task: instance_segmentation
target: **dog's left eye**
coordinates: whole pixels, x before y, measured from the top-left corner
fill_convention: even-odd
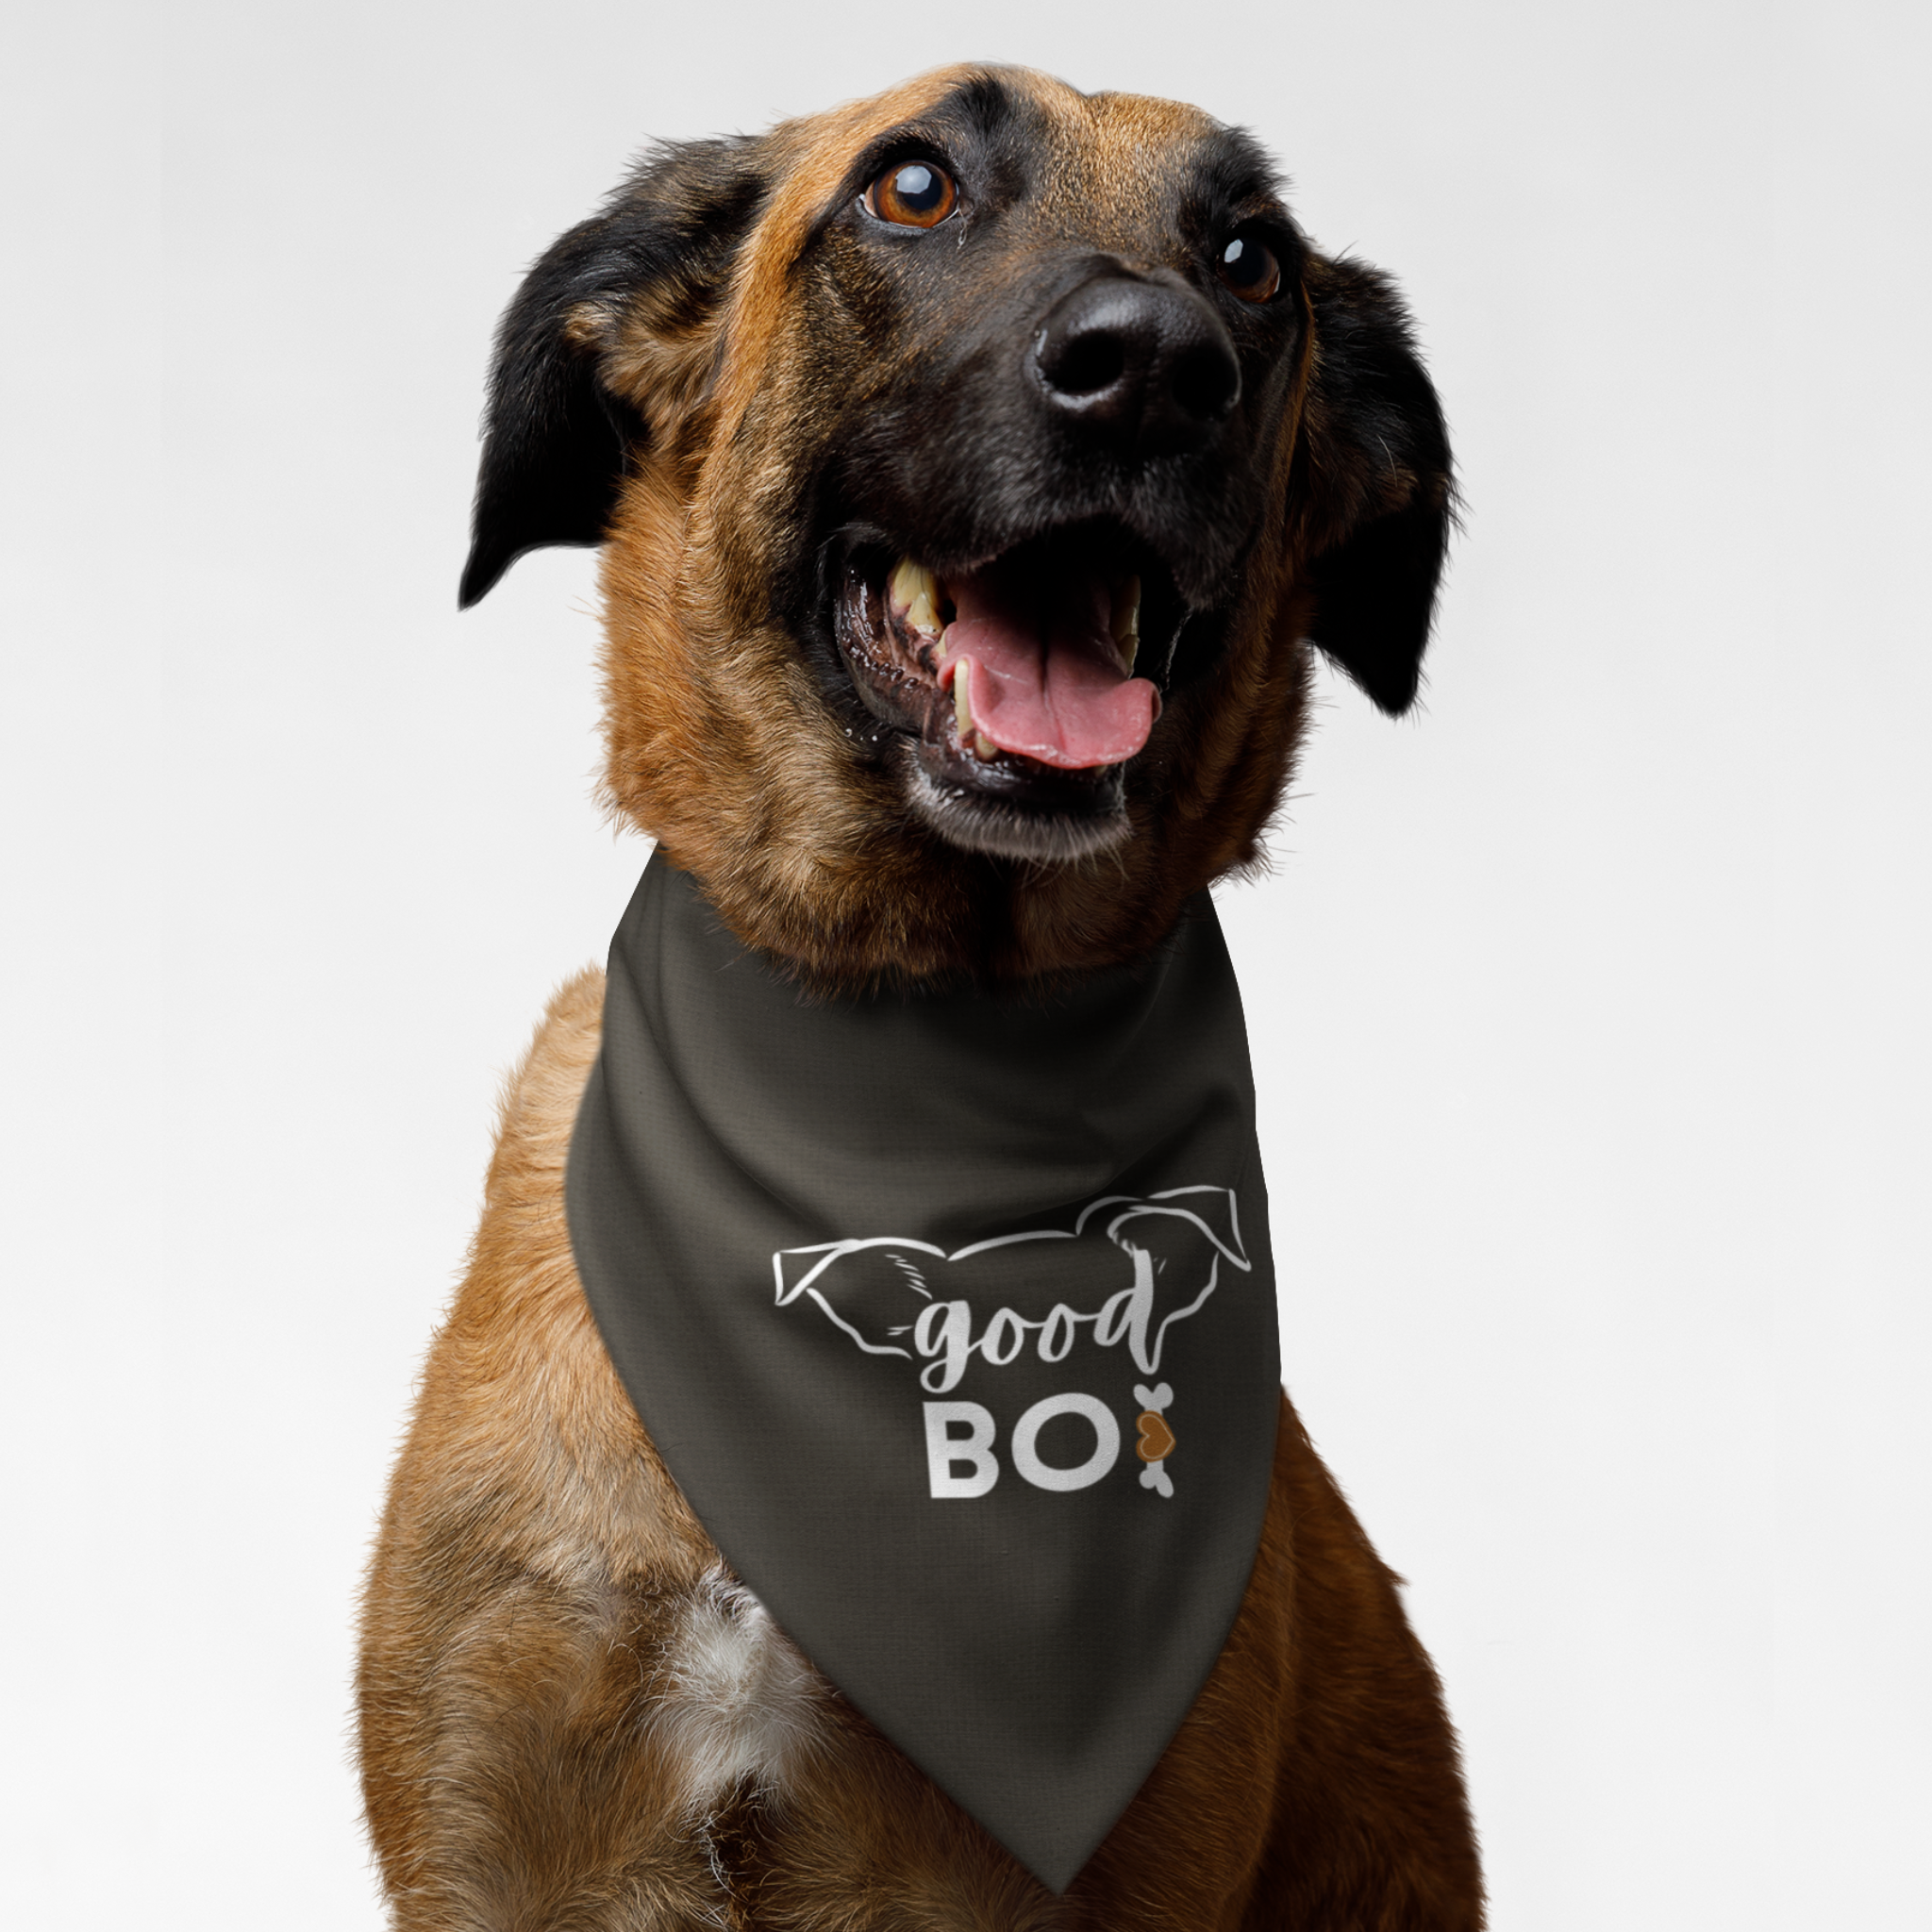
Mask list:
[[[922,160],[897,162],[882,172],[868,188],[863,198],[869,212],[894,225],[933,227],[952,211],[957,200],[957,189],[950,175],[933,162]]]

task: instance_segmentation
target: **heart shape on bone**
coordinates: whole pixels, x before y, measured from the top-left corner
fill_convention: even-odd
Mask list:
[[[1140,1432],[1135,1451],[1141,1461],[1156,1462],[1164,1460],[1175,1448],[1175,1438],[1162,1416],[1151,1410],[1141,1412],[1138,1419]]]

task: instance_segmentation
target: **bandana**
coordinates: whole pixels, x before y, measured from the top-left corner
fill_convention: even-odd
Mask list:
[[[1154,955],[1048,999],[943,992],[815,1002],[724,929],[689,877],[653,857],[612,943],[600,1057],[585,1091],[569,1158],[566,1200],[575,1261],[613,1363],[665,1463],[726,1560],[826,1679],[1052,1890],[1064,1890],[1141,1786],[1205,1683],[1230,1629],[1252,1568],[1270,1481],[1279,1401],[1275,1307],[1244,1024],[1231,964],[1205,893]]]

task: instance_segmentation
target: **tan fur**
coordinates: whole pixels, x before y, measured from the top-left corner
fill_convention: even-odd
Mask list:
[[[577,1098],[596,1051],[602,976],[588,973],[559,993],[508,1091],[469,1277],[434,1347],[366,1594],[361,1702],[370,1822],[400,1926],[417,1932],[547,1926],[652,1928],[716,1924],[794,1927],[1168,1928],[1480,1924],[1432,1672],[1404,1623],[1392,1586],[1284,1401],[1274,1493],[1248,1596],[1218,1668],[1155,1774],[1066,1898],[1048,1895],[828,1689],[796,1714],[790,1775],[769,1790],[733,1789],[694,1813],[676,1720],[666,1721],[692,1608],[715,1591],[722,1563],[653,1450],[596,1335],[571,1262],[560,1180]],[[1391,1869],[1402,1873],[1403,1916],[1360,1920],[1349,1901],[1377,1895]]]
[[[561,1181],[577,1100],[597,1050],[603,980],[592,972],[561,990],[508,1091],[469,1274],[432,1351],[367,1584],[359,1690],[369,1822],[399,1929],[667,1932],[685,1927],[1171,1932],[1467,1932],[1482,1924],[1479,1879],[1439,1690],[1392,1586],[1283,1399],[1273,1494],[1249,1593],[1212,1678],[1128,1812],[1063,1899],[1046,1892],[822,1681],[730,1576],[644,1433],[596,1333],[572,1262]],[[813,423],[814,354],[791,266],[825,193],[864,141],[929,107],[959,77],[953,71],[774,133],[781,172],[723,301],[708,307],[678,291],[617,310],[590,302],[566,325],[650,428],[606,544],[608,800],[691,873],[741,937],[836,985],[971,973],[1002,980],[1092,968],[1140,952],[1205,882],[1254,858],[1299,743],[1310,681],[1303,559],[1361,508],[1366,482],[1329,476],[1318,529],[1295,479],[1324,458],[1308,389],[1322,348],[1310,329],[1243,603],[1218,669],[1174,695],[1154,734],[1124,853],[1052,869],[998,865],[942,844],[842,737],[763,593],[791,517],[795,461]],[[1108,241],[1130,258],[1158,151],[1209,125],[1193,108],[1073,91],[1026,75],[1070,158],[1042,219],[1121,211]]]

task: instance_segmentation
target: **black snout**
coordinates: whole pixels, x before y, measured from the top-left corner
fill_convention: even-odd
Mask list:
[[[1120,455],[1140,458],[1196,449],[1229,414],[1241,393],[1241,372],[1232,342],[1219,319],[1200,296],[1183,287],[1113,275],[1087,282],[1062,298],[1051,308],[1035,341],[1032,360],[1053,414],[1109,441]]]

